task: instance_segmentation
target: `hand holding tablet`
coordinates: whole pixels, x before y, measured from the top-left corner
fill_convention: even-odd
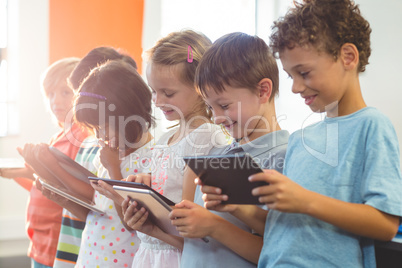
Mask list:
[[[250,155],[246,154],[242,154],[240,155],[201,156],[193,157],[184,157],[184,161],[194,172],[204,184],[220,188],[223,194],[228,196],[228,201],[222,201],[222,204],[262,204],[258,201],[258,197],[252,195],[251,192],[255,187],[266,185],[266,182],[249,182],[248,177],[257,173],[263,172],[259,165],[254,161]]]

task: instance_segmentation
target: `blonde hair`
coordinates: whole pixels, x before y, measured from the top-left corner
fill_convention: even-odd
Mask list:
[[[184,30],[177,32],[173,32],[158,41],[154,47],[147,51],[148,60],[154,64],[165,66],[176,66],[180,63],[182,72],[178,73],[180,81],[194,88],[194,92],[195,90],[194,84],[196,69],[203,55],[212,44],[209,38],[203,34],[190,30]],[[207,108],[204,102],[200,95],[199,101],[194,108],[193,113],[187,116],[187,119],[200,112],[202,115],[211,120],[212,116],[211,112]],[[191,61],[189,60],[189,56],[191,56]]]
[[[65,58],[57,61],[50,65],[41,76],[41,86],[43,94],[47,98],[50,90],[55,87],[61,85],[59,84],[64,83],[68,86],[67,80],[70,75],[75,67],[76,67],[80,60],[79,58],[69,57],[70,58]]]

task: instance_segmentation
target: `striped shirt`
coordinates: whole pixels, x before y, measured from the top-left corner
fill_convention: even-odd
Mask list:
[[[58,243],[56,256],[53,268],[74,268],[80,248],[82,232],[85,226],[85,221],[80,220],[67,210],[63,208],[63,214],[61,228]],[[98,142],[95,137],[89,137],[83,142],[83,146],[78,151],[75,161],[96,175],[96,169],[93,164],[93,160],[99,149]]]

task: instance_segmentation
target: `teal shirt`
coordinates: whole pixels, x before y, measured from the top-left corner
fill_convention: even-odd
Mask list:
[[[292,134],[289,141],[285,162],[284,174],[303,187],[314,192],[347,202],[369,205],[381,211],[398,216],[402,216],[402,181],[400,167],[400,160],[397,136],[389,119],[374,108],[365,108],[347,116],[329,118]],[[263,248],[260,257],[258,267],[355,267],[376,267],[374,247],[374,240],[352,234],[332,225],[312,217],[303,214],[287,213],[271,210],[268,214],[265,228]]]

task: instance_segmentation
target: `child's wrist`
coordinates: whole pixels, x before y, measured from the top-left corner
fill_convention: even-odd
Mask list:
[[[213,238],[217,238],[218,235],[222,233],[221,228],[224,225],[222,224],[226,221],[224,219],[220,217],[215,214],[213,214],[213,216],[211,220],[211,226],[213,226],[211,229],[211,230],[208,235],[209,236]]]

